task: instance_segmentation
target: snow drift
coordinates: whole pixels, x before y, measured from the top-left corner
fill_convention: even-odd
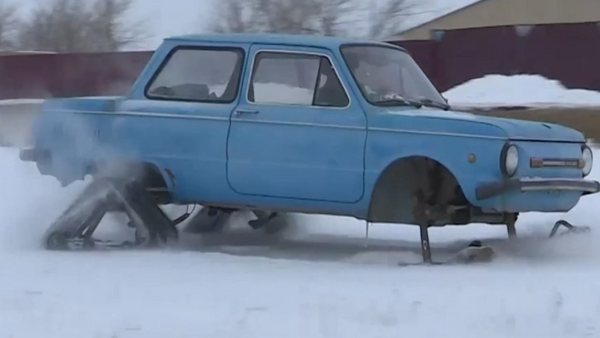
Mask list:
[[[536,107],[600,107],[600,92],[580,89],[567,89],[558,81],[545,78],[539,75],[516,75],[512,76],[498,75],[487,75],[481,78],[470,80],[447,91],[443,94],[454,107],[492,107],[513,106]]]

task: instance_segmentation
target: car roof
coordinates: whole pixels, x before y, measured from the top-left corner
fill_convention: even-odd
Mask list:
[[[335,49],[339,48],[342,44],[372,44],[386,46],[394,46],[403,49],[402,47],[379,41],[352,39],[319,35],[271,33],[210,33],[206,34],[195,34],[175,36],[167,38],[164,41],[172,40],[194,42],[236,43],[249,43],[272,44],[284,45],[307,46]]]

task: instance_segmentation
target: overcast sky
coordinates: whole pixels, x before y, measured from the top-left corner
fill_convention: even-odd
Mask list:
[[[164,37],[175,35],[199,32],[203,29],[202,20],[207,18],[211,9],[211,4],[213,0],[136,0],[132,9],[129,13],[131,19],[144,19],[148,21],[153,37],[135,49],[155,49]],[[49,0],[14,0],[11,2],[19,4],[20,11],[22,15],[26,15],[29,10],[38,4]]]
[[[134,6],[129,13],[131,20],[143,19],[148,21],[148,25],[151,30],[152,38],[132,49],[154,49],[161,43],[162,39],[169,36],[202,32],[205,26],[202,22],[211,16],[212,2],[217,0],[134,0]],[[404,20],[406,25],[411,26],[427,21],[433,17],[453,9],[475,2],[480,0],[408,0],[418,3],[420,14]],[[19,4],[21,14],[25,15],[37,4],[42,4],[50,0],[9,0],[10,2]],[[374,0],[364,0],[372,3]]]

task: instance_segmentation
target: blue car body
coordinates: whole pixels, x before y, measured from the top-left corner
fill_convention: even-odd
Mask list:
[[[408,159],[426,159],[446,169],[455,179],[462,193],[462,203],[468,206],[470,216],[458,221],[444,220],[444,225],[485,221],[485,216],[534,211],[567,211],[574,207],[583,195],[598,192],[598,182],[585,179],[582,170],[582,154],[586,141],[581,132],[556,124],[480,116],[431,106],[376,106],[366,100],[340,52],[340,46],[356,42],[334,38],[259,34],[185,36],[166,39],[156,51],[126,97],[89,97],[46,100],[34,128],[34,148],[24,151],[23,158],[36,161],[41,174],[54,176],[65,185],[84,178],[98,161],[114,163],[143,163],[155,169],[162,178],[169,197],[166,203],[181,204],[199,204],[240,209],[259,209],[340,215],[385,222],[418,223],[413,211],[416,204],[409,186],[418,173],[398,170],[399,177],[384,183],[385,171]],[[307,107],[300,105],[259,104],[250,102],[247,96],[254,54],[262,50],[311,53],[328,56],[337,71],[350,102],[344,107]],[[172,51],[183,46],[192,47],[233,46],[243,51],[244,58],[237,95],[233,101],[225,103],[201,103],[182,100],[155,100],[147,97],[145,89]],[[514,175],[508,178],[502,169],[502,153],[512,143],[518,150],[518,166]],[[375,216],[377,204],[394,204],[394,216]],[[386,195],[376,202],[378,183],[381,190],[396,183],[392,190],[405,192]],[[382,43],[359,42],[399,49]]]

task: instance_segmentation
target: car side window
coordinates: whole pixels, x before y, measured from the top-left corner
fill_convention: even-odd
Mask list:
[[[259,103],[338,107],[346,107],[349,103],[349,99],[331,63],[328,58],[320,55],[282,52],[259,52],[255,57],[248,95],[249,102]]]
[[[189,48],[176,48],[166,59],[158,70],[146,89],[146,96],[150,99],[221,103],[230,103],[234,101],[238,93],[244,54],[242,49],[232,48]]]

